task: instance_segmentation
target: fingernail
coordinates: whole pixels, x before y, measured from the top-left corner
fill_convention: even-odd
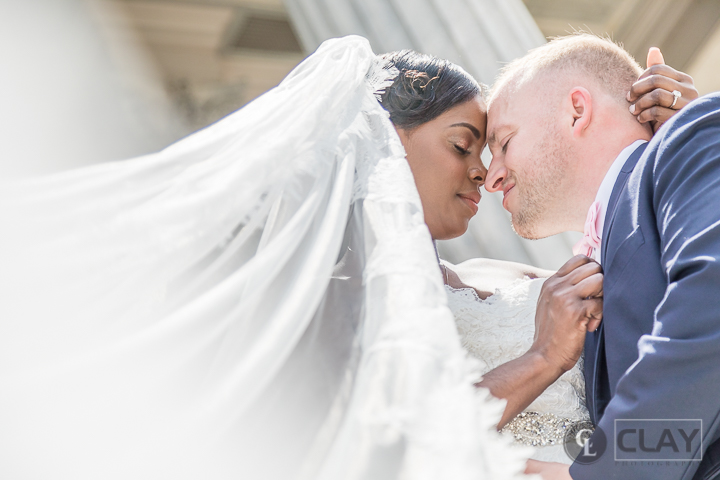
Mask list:
[[[635,112],[635,104],[631,104],[633,105],[630,105],[629,110],[631,114],[634,114]]]
[[[631,101],[630,92],[628,92],[626,96],[627,100],[630,101]]]

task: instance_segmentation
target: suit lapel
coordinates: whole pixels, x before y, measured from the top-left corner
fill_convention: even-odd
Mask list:
[[[614,185],[608,204],[601,243],[603,263],[607,258],[607,247],[610,231],[612,227],[620,195],[628,181],[629,176],[649,144],[645,143],[637,148],[629,157],[623,166]],[[604,320],[591,336],[594,349],[591,393],[592,399],[588,398],[588,404],[592,421],[598,423],[609,398],[599,398],[600,380],[600,368],[605,361],[604,348]],[[603,389],[603,393],[609,396],[609,390]]]

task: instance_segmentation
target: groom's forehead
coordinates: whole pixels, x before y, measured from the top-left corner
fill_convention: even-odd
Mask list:
[[[488,107],[488,122],[487,133],[488,145],[492,147],[498,143],[500,139],[499,136],[501,131],[505,129],[509,126],[510,116],[507,111],[510,105],[504,96],[497,96],[492,103]]]
[[[538,109],[542,109],[542,103],[546,93],[547,87],[543,82],[536,78],[525,81],[521,83],[508,83],[495,92],[488,106],[488,124],[496,122],[500,119],[505,121],[509,118],[514,118],[519,121],[530,112]]]
[[[532,121],[533,112],[543,108],[538,96],[533,94],[533,85],[529,82],[522,85],[497,91],[488,107],[488,145],[492,147],[498,144],[508,131],[513,131]]]
[[[492,102],[488,106],[488,125],[496,128],[501,123],[506,123],[508,119],[512,118],[525,102],[524,96],[520,90],[514,89],[509,89],[497,93]],[[490,140],[490,136],[487,138]]]

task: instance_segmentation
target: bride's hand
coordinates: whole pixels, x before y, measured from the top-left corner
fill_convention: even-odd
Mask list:
[[[537,305],[535,339],[530,350],[541,355],[552,367],[559,368],[564,372],[570,370],[577,362],[582,352],[586,333],[597,329],[602,318],[602,283],[603,277],[600,265],[587,257],[578,254],[559,269],[557,273],[545,281]]]
[[[700,96],[691,77],[683,72],[678,71],[665,64],[662,54],[658,48],[652,47],[648,53],[647,62],[648,67],[633,85],[626,99],[631,103],[630,110],[642,124],[650,122],[654,133],[664,123],[690,102]],[[673,91],[679,91],[681,95],[673,106],[674,98]]]
[[[569,471],[569,465],[555,462],[546,462],[534,460],[528,460],[526,466],[525,474],[539,474],[543,480],[572,480]]]

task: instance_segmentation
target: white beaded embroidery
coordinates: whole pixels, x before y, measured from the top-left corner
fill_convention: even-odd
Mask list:
[[[501,430],[502,433],[508,433],[513,435],[516,443],[532,446],[538,446],[559,445],[563,443],[567,432],[572,430],[573,426],[579,423],[587,423],[584,421],[580,422],[565,418],[561,418],[551,413],[543,414],[536,412],[522,412],[504,427]]]

